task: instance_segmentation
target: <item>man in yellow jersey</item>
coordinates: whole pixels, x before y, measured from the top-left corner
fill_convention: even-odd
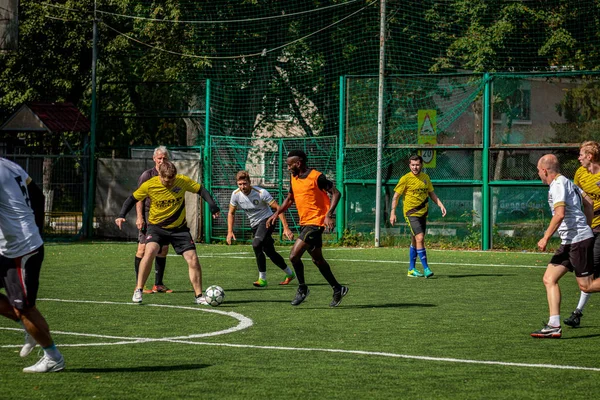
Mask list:
[[[172,244],[176,253],[183,256],[188,264],[190,281],[195,291],[195,303],[205,305],[207,303],[202,295],[202,271],[197,255],[195,245],[186,222],[185,203],[185,192],[198,193],[208,204],[214,219],[220,215],[219,208],[210,194],[204,187],[186,176],[178,174],[175,165],[168,161],[164,161],[159,167],[159,176],[153,177],[142,184],[124,203],[119,215],[115,222],[120,228],[125,220],[125,216],[137,202],[149,197],[151,200],[146,238],[146,248],[140,266],[136,288],[132,299],[133,303],[141,303],[143,290],[153,262],[162,246]]]
[[[592,199],[594,213],[591,227],[595,236],[593,261],[594,267],[594,274],[596,278],[600,271],[600,240],[597,239],[600,231],[600,144],[593,141],[587,141],[581,144],[578,159],[581,165],[575,174],[574,183],[586,193]],[[579,327],[583,310],[589,299],[591,293],[586,293],[582,291],[579,302],[576,309],[572,312],[571,316],[563,321],[567,325],[574,327]]]
[[[143,202],[136,203],[136,210],[137,216],[136,225],[138,229],[138,245],[135,257],[134,263],[136,282],[139,271],[139,265],[144,255],[146,243],[147,215],[150,208],[150,199],[146,198]],[[163,280],[166,264],[166,259],[168,251],[168,245],[164,245],[160,250],[155,260],[155,283],[152,289],[144,289],[144,293],[150,294],[155,293],[172,293],[173,291],[165,286]],[[154,167],[143,172],[138,179],[138,187],[143,183],[154,176],[158,176],[158,169],[162,162],[169,159],[169,152],[165,146],[160,146],[154,149],[153,155]]]
[[[294,307],[301,304],[309,294],[309,289],[305,282],[304,267],[301,257],[307,251],[311,256],[313,262],[333,289],[333,296],[330,306],[334,307],[338,306],[348,291],[347,287],[340,284],[333,275],[330,266],[324,258],[322,252],[322,234],[326,228],[330,230],[334,230],[334,211],[339,201],[341,195],[332,182],[327,179],[321,172],[307,167],[307,156],[302,150],[293,150],[288,153],[286,162],[287,168],[291,173],[290,181],[291,186],[286,198],[271,217],[267,221],[267,227],[273,225],[278,217],[295,202],[300,221],[301,231],[290,253],[290,259],[295,271],[299,286],[295,297],[291,303]]]
[[[406,221],[410,228],[412,233],[409,254],[409,262],[408,277],[422,277],[431,278],[434,274],[428,266],[424,238],[426,231],[426,220],[428,213],[428,201],[430,197],[440,208],[442,213],[443,218],[446,214],[446,210],[442,202],[434,192],[434,188],[428,175],[422,172],[423,160],[421,156],[417,155],[412,155],[409,159],[409,164],[410,172],[401,177],[396,185],[391,207],[390,222],[392,227],[397,220],[395,212],[400,196],[404,195],[403,211]],[[415,263],[418,255],[424,268],[424,274],[420,273],[415,267]]]

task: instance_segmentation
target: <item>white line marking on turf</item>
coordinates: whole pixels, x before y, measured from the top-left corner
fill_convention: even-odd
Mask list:
[[[538,266],[534,265],[521,265],[499,264],[494,264],[460,263],[438,262],[429,262],[429,264],[433,266],[437,265],[460,266],[492,267],[522,268],[534,268],[543,269],[547,268],[547,265]],[[408,261],[398,260],[385,260],[363,259],[350,259],[332,258],[328,257],[327,260],[331,262],[339,261],[344,262],[376,263],[391,264],[408,264]],[[219,258],[223,256],[223,254],[200,254],[198,258]],[[227,258],[234,259],[250,259],[254,260],[255,256],[236,256],[228,255]],[[235,253],[238,254],[251,254],[249,253]],[[170,256],[179,256],[177,255],[169,255]]]
[[[73,336],[90,337],[121,340],[120,342],[102,343],[68,344],[62,346],[79,347],[88,346],[116,345],[149,342],[158,342],[162,341],[173,342],[183,339],[190,339],[215,336],[227,334],[246,329],[253,325],[253,321],[241,314],[234,312],[228,312],[219,310],[196,307],[155,304],[145,304],[144,306],[179,309],[205,312],[228,316],[238,320],[238,324],[234,327],[218,331],[174,337],[151,338],[126,337],[95,334],[57,331],[52,331],[53,334],[61,334]],[[139,306],[138,304],[130,303],[103,301],[71,300],[42,298],[37,300],[71,303],[103,304],[116,305]],[[6,330],[23,331],[19,328],[8,328],[0,327],[0,330]],[[0,347],[21,347],[21,345],[4,345]]]
[[[209,312],[229,316],[240,321],[236,327],[220,331],[183,336],[159,338],[141,338],[57,331],[52,331],[53,334],[60,335],[101,338],[106,339],[118,339],[118,342],[63,344],[58,347],[82,347],[123,345],[153,342],[168,342],[195,345],[272,350],[287,351],[320,352],[362,355],[409,359],[426,361],[460,363],[485,365],[536,368],[591,371],[600,372],[600,368],[565,365],[547,364],[535,364],[465,359],[442,357],[436,357],[356,350],[287,347],[221,343],[198,342],[187,340],[188,339],[220,335],[245,329],[253,325],[253,321],[239,313],[193,307],[152,304],[145,304],[149,306]],[[115,305],[139,305],[131,303],[104,301],[50,299],[44,298],[38,300],[72,303],[104,304]],[[0,330],[23,332],[21,328],[0,327]],[[17,345],[2,345],[0,348],[8,348],[21,347],[22,343]]]
[[[227,347],[260,349],[271,350],[294,351],[321,352],[338,353],[398,358],[420,360],[428,361],[445,362],[475,364],[492,365],[518,367],[575,370],[591,371],[600,372],[600,368],[576,366],[548,364],[534,364],[494,361],[476,360],[439,357],[420,356],[381,352],[376,352],[356,350],[331,349],[309,348],[300,348],[272,346],[247,345],[243,344],[214,343],[204,342],[185,342],[190,344],[199,345]]]

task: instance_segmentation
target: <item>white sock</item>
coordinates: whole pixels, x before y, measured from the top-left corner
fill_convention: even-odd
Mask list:
[[[287,274],[285,275],[292,275],[293,273],[290,267],[289,266],[283,271]]]
[[[45,355],[49,357],[50,359],[55,360],[55,361],[60,359],[61,358],[61,354],[54,344],[46,348],[43,348]]]
[[[589,293],[581,292],[580,298],[579,301],[577,308],[579,311],[583,311],[583,310],[591,295],[591,293]]]
[[[561,325],[560,322],[560,315],[551,315],[547,324],[553,327],[558,327]]]
[[[267,280],[266,279],[266,271],[264,272],[259,272],[259,279]]]

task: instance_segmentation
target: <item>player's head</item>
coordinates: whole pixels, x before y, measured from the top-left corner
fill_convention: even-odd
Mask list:
[[[250,176],[248,172],[246,171],[239,171],[236,175],[236,180],[238,188],[246,195],[248,195],[252,189]]]
[[[421,171],[423,166],[423,158],[419,155],[411,155],[409,159],[409,167],[411,171],[414,175],[418,175]]]
[[[286,162],[288,170],[294,176],[298,176],[302,172],[306,170],[307,156],[302,150],[292,150],[288,153]]]
[[[546,154],[539,159],[537,166],[538,174],[543,183],[549,184],[554,179],[556,175],[560,173],[560,164],[557,157],[553,154]]]
[[[173,187],[177,174],[177,170],[174,164],[169,161],[163,161],[158,170],[159,174],[159,178],[162,184],[168,189]]]
[[[586,141],[581,144],[578,159],[583,167],[588,169],[592,163],[600,163],[600,144],[594,141]]]
[[[161,145],[156,148],[155,149],[153,155],[153,161],[155,162],[155,166],[158,171],[159,166],[164,162],[162,161],[168,161],[170,157],[169,158],[169,153],[166,147]]]

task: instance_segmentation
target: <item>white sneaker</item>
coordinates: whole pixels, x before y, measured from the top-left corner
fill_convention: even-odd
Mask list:
[[[142,289],[136,289],[134,292],[132,299],[132,302],[135,303],[142,303],[142,297],[143,293]]]
[[[195,300],[196,304],[205,305],[209,305],[209,304],[206,300],[204,296],[197,296],[199,297],[195,297]]]
[[[20,352],[20,357],[25,357],[29,355],[33,350],[37,344],[36,340],[26,331],[25,334],[25,343],[22,348]]]
[[[28,373],[34,373],[57,372],[63,370],[65,367],[65,363],[62,354],[59,360],[53,360],[45,355],[34,365],[23,369],[23,372]]]

